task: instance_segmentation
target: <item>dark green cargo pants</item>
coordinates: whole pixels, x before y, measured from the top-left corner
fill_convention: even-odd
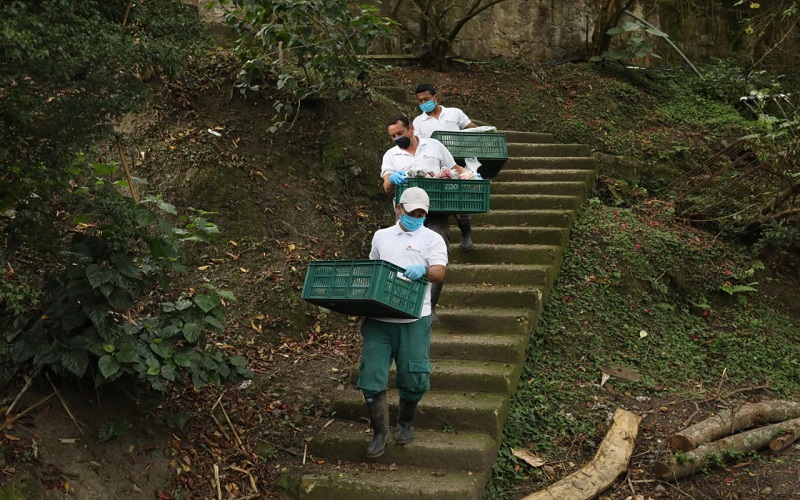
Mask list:
[[[397,368],[396,384],[399,392],[400,399],[410,402],[418,402],[430,387],[429,379],[431,368],[429,357],[430,350],[431,330],[430,315],[411,323],[390,323],[367,318],[361,328],[363,340],[362,356],[359,370],[358,387],[367,397],[386,390],[388,385],[389,372],[393,359]]]

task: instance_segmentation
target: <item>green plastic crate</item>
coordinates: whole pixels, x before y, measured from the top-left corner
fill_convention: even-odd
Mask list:
[[[310,261],[301,296],[302,299],[319,306],[351,316],[406,318],[419,318],[421,313],[428,280],[422,279],[412,281],[402,277],[403,268],[382,260],[341,260],[337,261]]]
[[[430,199],[429,213],[485,213],[490,211],[490,181],[484,180],[439,179],[429,178],[412,178],[407,179],[407,183],[397,186],[395,200],[398,204],[402,193],[408,187],[419,187],[426,191]]]
[[[508,159],[508,154],[505,134],[501,132],[475,132],[453,131],[436,131],[432,133],[433,138],[443,143],[459,165],[465,166],[465,158],[476,157],[481,164],[478,171],[484,179],[494,178],[499,172]]]

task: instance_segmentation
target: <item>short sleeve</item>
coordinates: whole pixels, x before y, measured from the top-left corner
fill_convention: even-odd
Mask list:
[[[471,121],[468,117],[462,110],[458,109],[458,124],[459,128],[463,130],[467,127]]]
[[[431,238],[428,251],[426,258],[428,266],[440,265],[447,266],[448,260],[447,247],[442,236],[437,233],[432,231],[433,235]]]
[[[398,169],[394,161],[394,157],[391,153],[393,148],[388,149],[383,157],[381,168],[381,172],[380,176],[382,179],[388,174],[394,173]]]
[[[430,141],[434,141],[438,146],[443,164],[441,168],[450,168],[457,164],[454,158],[448,149],[440,142],[434,139],[430,139]]]

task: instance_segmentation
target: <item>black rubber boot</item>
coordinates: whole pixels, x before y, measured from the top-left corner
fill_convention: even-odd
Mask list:
[[[434,324],[439,323],[439,319],[436,313],[436,307],[443,288],[443,283],[432,283],[431,288],[431,323]]]
[[[473,242],[471,236],[471,218],[463,215],[456,215],[457,222],[461,233],[460,249],[465,252],[470,252],[473,248]]]
[[[373,438],[366,451],[367,458],[376,458],[381,456],[384,452],[389,436],[389,418],[388,401],[385,391],[372,396],[365,396],[365,400],[369,411],[371,423],[373,430]]]
[[[413,423],[417,402],[407,402],[400,399],[398,414],[398,423],[397,432],[395,438],[395,443],[401,445],[410,443],[414,440]]]

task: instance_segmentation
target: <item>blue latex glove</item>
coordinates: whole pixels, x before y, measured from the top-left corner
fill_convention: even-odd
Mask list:
[[[426,272],[425,266],[421,264],[416,264],[407,267],[404,273],[404,276],[412,280],[416,280],[424,276]]]
[[[482,180],[482,176],[477,172],[476,171],[474,179],[477,180]]]
[[[396,171],[390,175],[389,179],[392,184],[399,185],[406,183],[406,179],[407,175],[404,171]]]

